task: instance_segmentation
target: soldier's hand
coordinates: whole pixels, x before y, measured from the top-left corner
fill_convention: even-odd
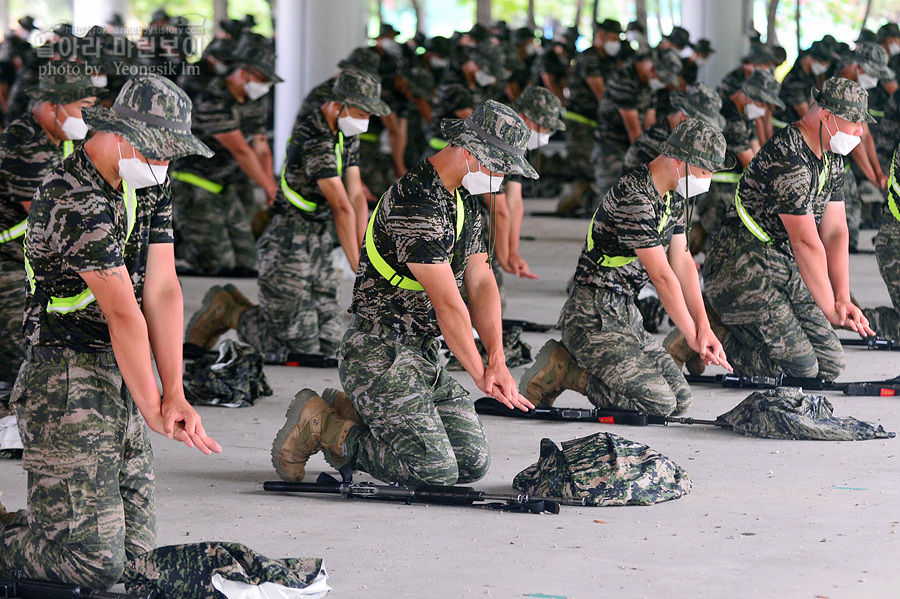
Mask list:
[[[271,184],[266,186],[265,191],[267,199],[267,204],[271,207],[274,203],[277,192],[277,187],[273,180]]]
[[[876,335],[875,331],[869,327],[869,322],[862,312],[860,308],[848,300],[837,300],[835,303],[834,314],[829,316],[829,320],[833,325],[854,331],[858,333],[863,337]]]
[[[508,268],[503,269],[519,278],[538,279],[538,275],[532,273],[526,261],[517,253],[511,253],[508,262]]]
[[[525,411],[535,408],[533,404],[518,392],[516,384],[506,365],[502,363],[495,366],[491,364],[487,367],[479,388],[484,392],[510,408],[515,408]]]
[[[194,408],[182,397],[164,397],[161,406],[161,411],[163,422],[163,433],[169,438],[184,443],[189,447],[196,448],[208,456],[211,452],[220,453],[222,448],[215,440],[208,436],[201,422],[201,418]]]
[[[733,372],[733,368],[729,364],[722,344],[709,327],[698,328],[696,343],[698,353],[706,365],[716,364],[721,366],[730,372]]]

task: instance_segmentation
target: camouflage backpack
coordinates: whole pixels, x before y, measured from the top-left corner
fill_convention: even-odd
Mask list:
[[[678,498],[690,491],[692,483],[688,474],[670,459],[652,449],[610,433],[597,433],[592,435],[563,442],[562,450],[551,440],[546,438],[541,441],[541,451],[539,461],[517,474],[513,482],[513,487],[531,495],[561,498],[585,498],[588,506],[649,505]]]
[[[243,407],[254,404],[262,396],[273,395],[263,371],[263,356],[252,346],[226,338],[214,351],[201,351],[194,360],[187,350],[184,371],[184,388],[186,398],[191,404],[226,407]]]

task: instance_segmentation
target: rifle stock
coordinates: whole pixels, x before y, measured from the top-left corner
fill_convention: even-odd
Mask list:
[[[153,599],[156,595],[152,593],[145,596],[99,590],[84,586],[63,583],[29,579],[18,572],[10,579],[0,579],[0,596],[4,599]]]

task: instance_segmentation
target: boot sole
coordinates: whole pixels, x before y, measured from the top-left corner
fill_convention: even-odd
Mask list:
[[[323,448],[322,452],[325,459],[328,464],[338,472],[344,464],[338,461],[331,452]],[[331,388],[327,388],[320,396],[329,406],[334,407],[334,403],[338,390]]]
[[[204,314],[211,308],[212,300],[219,292],[226,291],[220,286],[217,285],[210,288],[204,296],[199,310],[194,313],[189,322],[185,331],[185,340],[189,339],[192,331],[203,314]],[[208,346],[206,349],[210,349]]]
[[[295,397],[291,403],[286,413],[286,421],[282,428],[277,433],[272,445],[271,457],[272,463],[277,473],[281,479],[290,482],[295,482],[282,468],[278,459],[279,453],[289,434],[298,423],[301,412],[308,401],[318,393],[310,389],[302,389]]]
[[[557,341],[550,339],[539,351],[533,363],[523,374],[519,384],[520,393],[526,394],[527,398],[532,401],[538,401],[540,398],[533,398],[527,396],[527,387],[534,377],[549,364],[551,353],[560,345]]]

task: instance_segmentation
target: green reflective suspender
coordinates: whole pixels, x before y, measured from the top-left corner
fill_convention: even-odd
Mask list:
[[[12,227],[0,232],[0,244],[8,242],[18,238],[25,234],[27,226],[27,217]],[[63,156],[64,158],[68,157],[74,150],[74,142],[70,140],[65,140],[62,142]]]
[[[318,204],[308,200],[294,190],[290,188],[286,180],[286,170],[287,160],[285,159],[281,174],[281,189],[288,201],[297,208],[306,212],[313,212],[317,209]],[[344,149],[344,138],[343,133],[338,131],[338,142],[335,146],[335,153],[338,176],[341,177],[343,173],[343,160],[342,156]],[[287,143],[289,147],[292,136],[290,136]]]
[[[376,271],[392,285],[404,289],[415,291],[424,291],[422,285],[412,278],[401,275],[383,259],[374,243],[373,231],[375,218],[381,203],[382,196],[371,216],[366,230],[365,243],[365,250]],[[465,217],[464,205],[458,190],[456,190],[456,199],[457,216],[456,223],[456,240],[461,235]]]
[[[900,207],[898,207],[898,198],[900,198],[900,186],[897,181],[895,171],[895,166],[897,158],[895,150],[895,155],[892,160],[888,185],[888,202],[889,208],[893,216],[900,222]]]
[[[568,120],[591,126],[595,128],[599,125],[597,121],[584,116],[580,114],[569,111],[566,111],[562,117]]]
[[[885,115],[885,111],[881,110],[879,110],[869,109],[869,114],[876,118],[883,118]]]
[[[375,143],[379,142],[379,138],[378,134],[365,132],[358,135],[361,142],[362,141],[370,143]]]
[[[635,261],[638,257],[614,256],[602,255],[597,261],[601,266],[615,268],[627,265]],[[657,229],[660,234],[668,222],[671,215],[671,192],[666,192],[666,202],[663,215]],[[596,217],[597,211],[595,211],[590,223],[586,241],[588,252],[592,252],[594,248],[593,231],[593,226]]]
[[[773,128],[780,129],[787,127],[789,123],[786,122],[775,118],[773,118],[772,121]]]
[[[189,172],[171,171],[169,173],[171,178],[200,188],[214,194],[219,194],[224,189],[223,185],[209,180]]]
[[[429,139],[429,146],[434,149],[439,151],[444,149],[449,145],[448,142],[439,138],[433,137]]]
[[[725,171],[727,172],[719,172],[713,173],[712,178],[712,182],[731,184],[735,184],[739,182],[742,175],[742,173],[731,172]]]
[[[742,204],[740,197],[740,185],[739,183],[735,193],[735,208],[742,222],[749,231],[762,242],[770,246],[773,243],[770,237],[746,211]],[[823,168],[819,175],[817,194],[821,194],[827,179],[830,163],[828,153],[823,151]]]
[[[86,290],[74,296],[61,298],[51,296],[47,305],[47,312],[68,313],[83,309],[95,301],[95,298],[89,287]],[[130,238],[136,219],[137,200],[135,191],[130,190],[127,184],[123,179],[123,196],[125,201],[127,225],[126,243]],[[33,295],[36,289],[33,271],[28,260],[26,246],[25,259],[25,269],[28,282]]]

